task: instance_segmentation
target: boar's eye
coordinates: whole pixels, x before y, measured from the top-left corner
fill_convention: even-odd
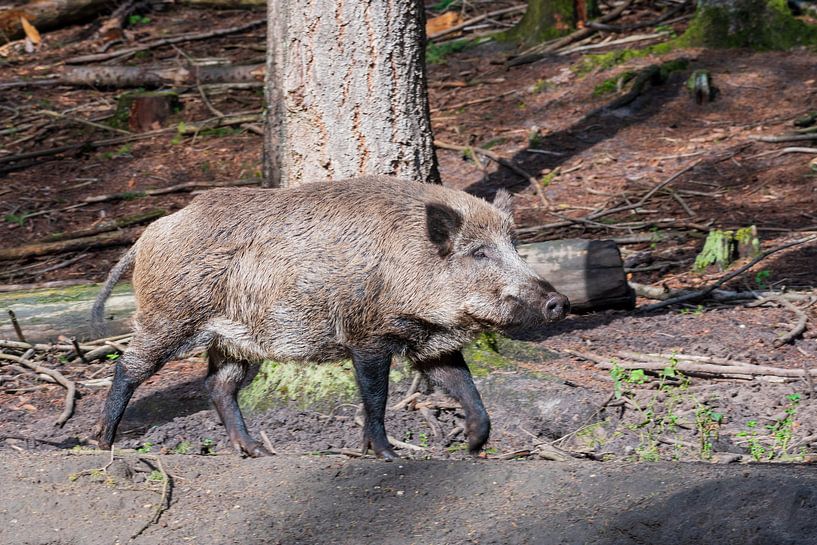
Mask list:
[[[486,247],[482,246],[475,249],[471,252],[471,256],[475,259],[480,260],[490,259]]]

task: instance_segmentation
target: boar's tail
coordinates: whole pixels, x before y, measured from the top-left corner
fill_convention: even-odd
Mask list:
[[[104,312],[105,302],[112,292],[114,287],[120,278],[129,267],[133,264],[136,254],[136,244],[128,250],[115,266],[111,269],[105,282],[93,305],[91,313],[91,325],[93,334],[98,338],[104,337],[106,329],[104,321]]]

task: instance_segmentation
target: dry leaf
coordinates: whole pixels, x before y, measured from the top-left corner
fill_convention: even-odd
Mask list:
[[[41,36],[38,30],[23,16],[20,17],[22,26],[27,38],[35,45],[39,45],[41,42]]]
[[[455,26],[462,21],[458,12],[449,11],[451,12],[446,12],[441,15],[428,20],[426,23],[426,34],[430,36],[448,29]]]

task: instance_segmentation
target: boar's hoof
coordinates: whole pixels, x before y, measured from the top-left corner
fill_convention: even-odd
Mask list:
[[[490,436],[490,421],[486,418],[466,423],[466,434],[468,439],[470,455],[478,455]]]
[[[384,445],[375,445],[372,441],[367,438],[364,438],[361,453],[366,454],[371,447],[377,457],[381,458],[385,461],[390,462],[400,458],[394,451],[391,445],[387,443]]]
[[[237,451],[241,454],[252,458],[256,458],[270,456],[272,455],[264,446],[257,442],[253,441],[248,441],[241,444],[236,444],[235,447]]]

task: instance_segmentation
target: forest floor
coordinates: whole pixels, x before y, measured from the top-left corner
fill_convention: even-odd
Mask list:
[[[433,411],[430,419],[413,405],[387,412],[389,434],[416,447],[399,451],[407,460],[393,464],[349,458],[360,441],[354,405],[339,402],[319,408],[283,403],[249,413],[248,424],[254,435],[264,430],[281,457],[248,461],[231,454],[222,428],[202,389],[205,366],[199,356],[171,363],[139,389],[119,430],[118,477],[90,469],[105,466],[105,457],[84,455],[112,366],[109,360],[89,366],[52,359],[51,363],[79,384],[76,414],[60,429],[52,425],[62,408],[64,389],[18,373],[0,383],[0,483],[0,540],[4,543],[122,543],[148,519],[164,482],[154,462],[158,455],[174,481],[168,509],[140,538],[143,542],[248,543],[633,543],[811,543],[817,506],[809,471],[795,464],[817,460],[817,397],[812,382],[794,377],[719,378],[673,372],[675,354],[739,361],[799,372],[816,367],[815,308],[817,281],[817,244],[802,244],[772,255],[723,287],[740,291],[769,289],[803,295],[795,302],[811,326],[792,342],[777,346],[799,315],[785,307],[727,302],[680,305],[651,312],[613,311],[571,316],[534,343],[498,342],[496,359],[475,351],[471,360],[495,371],[478,379],[494,428],[484,459],[470,460],[455,430],[462,414],[422,390]],[[610,66],[586,54],[621,50],[634,44],[565,54],[509,69],[503,64],[513,50],[501,43],[438,45],[427,72],[436,141],[496,152],[531,175],[539,187],[477,153],[438,150],[443,183],[489,198],[500,186],[512,191],[523,241],[569,238],[617,239],[632,282],[671,289],[701,287],[724,273],[692,270],[708,229],[756,226],[763,250],[817,231],[816,153],[781,151],[810,142],[764,143],[755,138],[792,133],[795,120],[817,109],[817,53],[804,49],[787,52],[676,50],[660,55],[636,55]],[[261,87],[194,86],[181,92],[181,108],[163,125],[171,131],[129,142],[10,161],[12,155],[124,135],[74,121],[78,117],[101,125],[112,116],[121,90],[68,86],[0,88],[1,128],[20,128],[0,135],[0,250],[40,241],[52,234],[93,228],[108,219],[182,208],[202,186],[258,178],[262,138],[241,124],[182,135],[172,128],[213,118],[211,107],[225,114],[262,110]],[[100,282],[124,250],[120,244],[0,263],[0,287],[59,281]],[[261,26],[241,33],[146,50],[122,62],[176,66],[188,59],[220,58],[239,64],[263,63],[265,32]],[[66,58],[92,52],[90,25],[51,32],[33,55],[13,48],[0,58],[4,81],[57,73]],[[197,10],[172,7],[129,29],[131,42],[244,24],[264,16],[258,12]],[[689,63],[617,108],[616,81],[624,74],[682,58]],[[658,354],[670,372],[662,378],[635,372],[610,372],[592,360],[630,362],[634,354]],[[686,80],[696,70],[708,70],[719,92],[714,101],[698,104],[687,91]],[[677,173],[682,174],[636,209],[589,222],[581,217],[635,201]],[[788,465],[654,464],[631,466],[626,461],[794,462]],[[391,405],[404,398],[411,376],[405,372],[392,388]],[[622,23],[652,18],[636,9]],[[172,187],[190,181],[201,185],[180,192]],[[675,34],[684,31],[684,20],[668,25]],[[168,188],[167,194],[145,195],[142,190]],[[407,511],[400,502],[422,495]],[[566,217],[576,220],[567,227],[552,226]],[[663,37],[634,43],[643,48]]]

